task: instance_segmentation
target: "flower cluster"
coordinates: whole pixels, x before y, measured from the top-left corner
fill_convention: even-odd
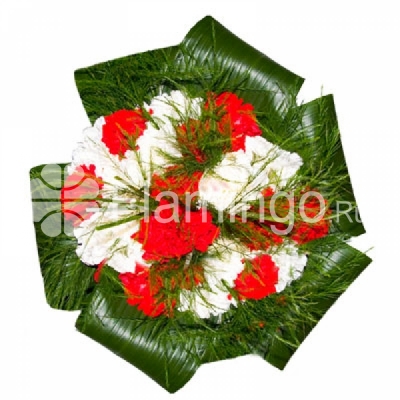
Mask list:
[[[308,259],[298,246],[306,242],[327,235],[330,222],[323,216],[326,204],[314,196],[303,197],[303,192],[298,192],[289,199],[277,196],[294,177],[303,163],[298,154],[288,152],[266,140],[252,105],[230,92],[210,93],[204,98],[191,98],[178,90],[152,98],[151,102],[133,110],[121,110],[97,120],[94,126],[84,131],[83,140],[75,150],[62,196],[63,212],[72,220],[78,244],[77,254],[86,265],[111,267],[117,271],[129,303],[151,317],[189,311],[201,318],[221,315],[241,301],[258,300],[282,290],[301,275]],[[70,190],[77,192],[71,201]],[[271,204],[278,206],[271,214]],[[300,214],[307,216],[306,220],[298,218]],[[296,217],[290,222],[287,215]],[[242,219],[247,212],[251,217]],[[255,213],[263,218],[254,218]]]

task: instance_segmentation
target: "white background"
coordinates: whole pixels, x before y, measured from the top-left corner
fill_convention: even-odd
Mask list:
[[[45,302],[32,225],[28,172],[31,167],[42,163],[67,162],[83,128],[89,124],[75,88],[73,74],[75,69],[129,54],[179,43],[190,28],[205,15],[211,15],[243,39],[286,67],[309,80],[305,85],[304,98],[311,99],[319,95],[320,85],[324,84],[324,93],[334,93],[345,153],[362,217],[368,233],[354,243],[362,251],[374,246],[370,254],[374,261],[320,322],[282,372],[256,357],[248,357],[202,366],[194,377],[174,398],[179,399],[249,398],[292,399],[381,398],[387,400],[399,398],[399,283],[400,273],[398,215],[399,155],[399,79],[398,40],[400,33],[396,1],[232,1],[29,1],[2,1],[0,8],[0,70],[1,204],[0,213],[1,241],[0,341],[2,370],[0,398],[14,400],[38,398],[43,399],[168,399],[170,395],[139,371],[75,330],[74,325],[77,314],[51,310]]]

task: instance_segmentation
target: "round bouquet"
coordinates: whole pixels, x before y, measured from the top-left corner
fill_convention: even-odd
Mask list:
[[[347,245],[346,240],[363,232],[342,152],[332,96],[323,97],[310,103],[298,105],[295,98],[303,80],[243,42],[208,16],[191,30],[180,46],[140,54],[77,71],[76,80],[84,105],[94,125],[85,130],[69,165],[38,166],[32,170],[32,189],[38,246],[48,302],[55,308],[82,310],[77,328],[137,366],[170,391],[178,390],[202,363],[255,352],[281,369],[319,319],[369,262],[368,257]],[[44,188],[60,179],[59,170],[62,176],[56,212],[44,201]],[[62,216],[62,231],[55,215]]]

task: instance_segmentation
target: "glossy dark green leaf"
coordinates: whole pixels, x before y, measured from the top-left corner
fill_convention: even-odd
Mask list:
[[[128,305],[125,298],[105,291],[99,286],[94,293],[89,304],[82,312],[77,321],[78,330],[100,343],[141,370],[167,390],[172,393],[181,388],[193,376],[199,365],[199,360],[195,353],[195,344],[191,341],[183,340],[179,333],[174,327],[173,320],[164,317],[154,318],[147,317],[135,307]]]
[[[294,281],[287,295],[305,299],[305,301],[297,302],[294,308],[287,315],[291,317],[286,320],[281,319],[279,332],[266,348],[265,359],[282,370],[297,348],[333,304],[349,286],[370,263],[371,259],[365,254],[338,240],[328,238],[310,242],[308,248],[310,254],[306,268],[301,279]],[[298,320],[297,324],[293,330],[293,320]],[[291,345],[295,340],[296,346]]]
[[[338,123],[335,109],[334,100],[332,95],[327,95],[300,106],[295,112],[296,116],[300,116],[299,123],[294,125],[294,129],[301,133],[301,140],[307,148],[306,151],[312,155],[309,164],[322,165],[327,169],[331,168],[334,174],[342,177],[340,183],[336,185],[337,196],[332,207],[335,211],[342,214],[335,221],[341,231],[353,236],[357,236],[365,232],[358,210],[355,205],[355,199],[340,138]],[[332,183],[337,176],[330,176]],[[299,153],[302,154],[300,149]]]
[[[39,259],[47,302],[52,308],[67,310],[77,310],[81,308],[83,302],[93,286],[93,269],[82,263],[76,254],[77,241],[71,235],[71,231],[65,222],[61,212],[60,189],[63,182],[65,164],[49,164],[33,168],[30,173],[33,212],[34,222]]]
[[[196,24],[185,37],[182,43],[183,53],[189,55],[185,60],[186,68],[191,68],[195,70],[202,66],[209,69],[214,75],[210,80],[210,85],[214,88],[220,84],[215,78],[225,80],[224,85],[225,90],[234,90],[248,102],[252,103],[257,111],[275,113],[278,118],[286,114],[287,108],[300,89],[303,79],[280,65],[239,38],[210,16],[207,16]]]

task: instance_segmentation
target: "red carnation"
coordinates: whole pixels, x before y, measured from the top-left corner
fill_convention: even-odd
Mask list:
[[[139,231],[131,237],[143,244],[144,255],[143,259],[150,261],[167,262],[172,258],[178,259],[194,250],[205,252],[219,234],[219,228],[212,223],[212,216],[208,211],[203,214],[203,210],[197,211],[187,211],[181,206],[175,207],[164,200],[159,203],[160,205],[155,214],[146,219],[141,220]],[[175,212],[176,218],[173,218]]]
[[[219,234],[219,228],[212,223],[212,216],[210,212],[201,210],[199,211],[189,211],[185,213],[185,216],[180,223],[180,237],[191,245],[192,249],[191,251],[195,249],[201,252],[206,252],[210,246]]]
[[[302,220],[295,222],[291,235],[291,239],[295,241],[299,244],[303,244],[316,239],[321,238],[325,236],[329,233],[330,221],[324,218],[326,214],[330,215],[331,211],[326,209],[324,217],[323,215],[320,220],[314,223]],[[317,197],[311,197],[311,200],[305,202],[303,210],[304,214],[309,218],[312,219],[317,217],[321,210],[321,205]],[[326,201],[325,204],[326,207]]]
[[[76,226],[89,217],[94,213],[86,211],[90,208],[98,208],[98,203],[94,200],[101,198],[100,191],[104,184],[101,177],[96,176],[95,171],[95,166],[91,163],[88,168],[86,165],[80,165],[72,174],[68,176],[61,191],[60,201],[61,201],[62,212],[64,213],[65,219],[71,221]]]
[[[248,103],[243,103],[243,100],[233,93],[229,92],[225,92],[217,96],[212,94],[206,104],[206,108],[210,108],[211,103],[216,109],[217,116],[219,117],[218,128],[221,134],[231,136],[231,151],[245,150],[245,142],[246,136],[258,136],[262,133],[255,116],[254,111],[254,107]]]
[[[143,133],[146,128],[146,120],[143,115],[142,110],[138,109],[133,110],[120,110],[112,114],[105,117],[105,123],[102,128],[102,140],[109,150],[111,154],[119,155],[123,156],[128,149],[134,150],[136,147],[136,141]]]
[[[159,174],[154,174],[152,178],[151,196],[155,197],[162,192],[169,191],[174,192],[181,200],[181,201],[185,202],[185,195],[186,193],[190,194],[198,192],[198,185],[203,173],[199,171],[197,171],[190,175],[188,175],[182,171],[179,170],[182,169],[178,166],[167,167],[165,174],[162,176],[157,175]]]
[[[123,273],[118,276],[124,286],[128,298],[127,299],[128,304],[132,305],[136,305],[138,309],[142,311],[147,315],[151,317],[156,317],[165,312],[166,308],[165,304],[157,298],[162,287],[162,283],[160,279],[156,279],[154,283],[150,278],[149,268],[137,264],[135,273]]]
[[[275,286],[278,281],[278,272],[279,270],[269,255],[260,255],[251,260],[248,260],[252,265],[251,271],[245,268],[238,276],[235,281],[235,285],[234,289],[238,292],[240,299],[254,299],[258,300],[276,292]]]

